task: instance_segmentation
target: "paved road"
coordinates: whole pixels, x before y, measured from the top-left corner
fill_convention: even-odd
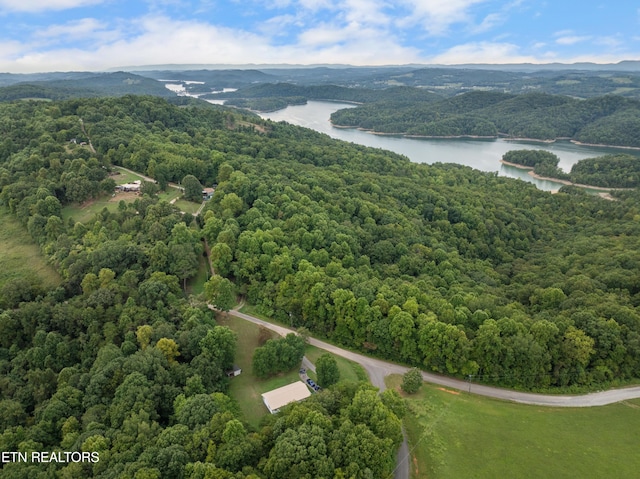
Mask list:
[[[599,406],[623,401],[640,397],[640,386],[604,391],[577,396],[563,395],[545,395],[514,391],[500,388],[476,384],[434,374],[422,372],[423,379],[427,382],[484,396],[526,404],[555,407],[584,407]],[[360,364],[367,372],[373,385],[377,387],[382,391],[386,388],[384,381],[384,377],[390,374],[403,374],[410,368],[352,352],[314,338],[309,338],[309,344],[320,348]],[[394,479],[409,479],[410,453],[405,433],[403,429],[404,440],[397,454],[397,465],[394,471]],[[234,310],[230,314],[265,327],[283,336],[295,331]]]
[[[631,399],[640,398],[640,386],[596,392],[583,395],[550,395],[521,392],[468,382],[431,373],[422,372],[423,379],[427,382],[480,395],[526,404],[556,407],[586,407],[606,405]],[[309,338],[309,344],[358,363],[363,366],[368,373],[373,384],[380,388],[384,388],[384,377],[390,374],[403,374],[410,368],[355,353],[314,338]],[[266,327],[282,335],[295,332],[291,329],[270,323],[237,311],[232,311],[230,314]]]

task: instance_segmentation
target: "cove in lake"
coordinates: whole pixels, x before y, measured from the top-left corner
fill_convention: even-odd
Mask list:
[[[501,176],[516,178],[533,183],[540,189],[554,192],[564,185],[553,181],[536,179],[529,175],[528,171],[499,163],[506,151],[524,149],[541,149],[553,152],[560,158],[559,167],[568,172],[573,164],[582,159],[622,152],[640,156],[637,151],[603,147],[580,146],[567,141],[560,141],[553,143],[515,141],[500,139],[427,139],[388,135],[379,135],[356,129],[335,128],[329,121],[331,113],[340,109],[354,107],[353,104],[323,101],[310,101],[305,105],[294,105],[281,110],[259,114],[262,118],[278,121],[285,121],[292,124],[313,129],[337,139],[388,150],[407,156],[412,162],[432,164],[437,162],[462,164],[482,171],[496,172]]]

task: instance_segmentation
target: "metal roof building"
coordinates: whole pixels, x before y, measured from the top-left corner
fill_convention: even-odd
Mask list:
[[[278,413],[280,408],[290,403],[300,401],[312,395],[306,385],[302,381],[298,381],[282,387],[262,394],[263,402],[271,413],[274,414]]]

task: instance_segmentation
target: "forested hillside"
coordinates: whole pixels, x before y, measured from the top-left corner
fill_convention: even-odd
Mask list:
[[[129,203],[121,201],[117,212],[104,211],[85,224],[62,220],[62,207],[113,193],[114,181],[109,175],[109,157],[114,159],[139,143],[139,157],[125,156],[130,167],[138,160],[148,170],[156,161],[158,178],[164,170],[169,180],[192,172],[204,182],[215,179],[225,157],[249,154],[252,141],[260,141],[261,135],[233,131],[240,118],[211,108],[180,109],[152,97],[129,97],[119,100],[77,100],[60,103],[24,102],[0,105],[0,128],[3,138],[0,160],[1,205],[17,217],[63,276],[63,285],[44,294],[39,284],[18,278],[0,289],[0,450],[25,454],[26,460],[2,460],[2,478],[68,477],[205,478],[291,478],[311,476],[372,478],[389,476],[395,464],[395,451],[402,437],[395,395],[380,396],[369,385],[342,384],[266,420],[258,430],[245,423],[236,402],[226,395],[229,380],[224,372],[233,364],[237,339],[234,331],[219,325],[201,298],[185,298],[180,281],[194,275],[202,249],[199,231],[186,225],[177,207],[147,195]],[[85,135],[82,124],[99,151],[94,155],[90,148],[68,141]],[[44,460],[32,461],[31,451],[48,451]]]
[[[303,86],[287,83],[280,83],[272,84],[267,83],[263,84],[248,86],[237,91],[203,95],[202,99],[228,99],[226,104],[262,111],[280,109],[292,104],[303,104],[308,100],[321,100],[344,101],[359,103],[384,102],[393,102],[397,104],[408,105],[417,102],[430,102],[438,100],[441,96],[431,92],[415,88],[405,87],[396,87],[375,90],[367,88],[351,88],[333,85],[319,85]]]
[[[356,385],[320,394],[255,431],[243,423],[232,401],[224,395],[228,384],[223,372],[233,361],[235,338],[230,329],[217,325],[200,298],[185,299],[180,282],[191,277],[206,238],[215,270],[232,280],[246,300],[272,316],[358,350],[446,374],[520,388],[600,388],[637,379],[640,371],[640,217],[638,191],[618,193],[618,201],[538,191],[533,185],[454,165],[413,164],[400,155],[337,141],[305,129],[207,107],[174,106],[159,98],[126,96],[122,98],[0,104],[0,203],[20,220],[64,279],[64,285],[34,300],[28,286],[0,290],[1,448],[6,451],[61,450],[101,451],[98,464],[13,464],[4,467],[2,477],[32,477],[59,469],[62,477],[158,477],[159,471],[171,471],[171,477],[298,477],[321,470],[326,476],[385,477],[391,470],[393,450],[402,436],[392,407],[365,387]],[[114,163],[150,175],[161,185],[193,175],[204,185],[219,184],[199,222],[201,230],[186,225],[176,207],[149,195],[120,205],[116,212],[103,211],[85,224],[62,220],[61,207],[112,192],[114,184],[108,173]],[[87,134],[97,152],[68,142]]]
[[[163,83],[145,77],[123,72],[114,73],[87,73],[67,74],[69,78],[58,78],[65,75],[50,74],[52,78],[33,81],[18,82],[4,87],[0,87],[0,101],[10,101],[20,99],[31,99],[58,100],[81,97],[121,96],[129,94],[144,95],[151,95],[168,98],[175,97],[174,93],[168,90]],[[25,75],[29,77],[39,77],[36,75]]]
[[[612,154],[580,160],[573,165],[569,173],[565,173],[558,167],[559,159],[555,154],[542,150],[512,150],[503,155],[504,161],[532,168],[535,173],[542,176],[567,180],[577,184],[608,188],[637,188],[640,184],[640,161],[637,157],[626,154]]]
[[[587,143],[620,146],[640,146],[640,104],[638,100],[611,95],[581,100],[563,96],[535,93],[515,95],[503,93],[477,91],[434,102],[416,103],[408,105],[391,102],[382,102],[367,104],[356,108],[340,110],[332,114],[331,119],[335,125],[370,129],[378,132],[437,137],[462,136],[482,136],[495,137],[500,135],[515,138],[529,138],[543,140],[553,140],[559,138],[568,138]]]

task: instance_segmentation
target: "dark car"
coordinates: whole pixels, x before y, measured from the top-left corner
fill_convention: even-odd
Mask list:
[[[320,386],[316,385],[314,386],[313,387],[314,391],[319,392],[322,388]]]
[[[304,368],[300,368],[299,372],[300,374],[304,374],[306,373],[306,369]]]
[[[306,380],[307,384],[312,388],[315,388],[317,386],[315,382],[311,379],[310,378]]]

